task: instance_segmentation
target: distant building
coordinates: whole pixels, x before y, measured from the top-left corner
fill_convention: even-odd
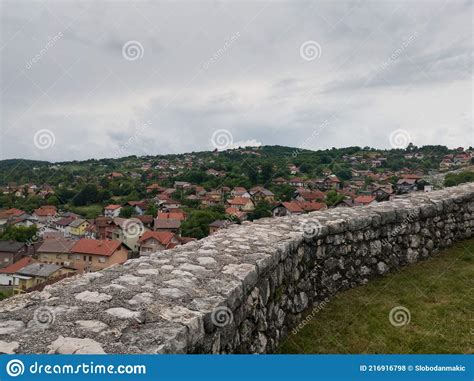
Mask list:
[[[155,231],[153,232],[149,231],[144,233],[142,237],[141,236],[139,240],[140,250],[140,255],[148,255],[157,251],[172,248],[180,244],[179,240],[177,238],[174,233],[169,232],[165,231],[159,232]]]
[[[104,216],[107,217],[113,218],[115,217],[119,217],[121,209],[121,205],[111,204],[104,208]]]
[[[55,278],[59,278],[64,275],[76,273],[74,269],[62,267],[63,266],[52,264],[46,264],[38,262],[36,263],[32,263],[17,271],[13,276],[13,282],[18,285],[14,289],[14,293],[20,293],[25,292],[34,287],[42,284]]]
[[[376,200],[375,196],[369,195],[360,195],[354,199],[354,206],[368,205],[372,203],[376,202]]]
[[[120,241],[108,240],[80,239],[71,249],[71,265],[80,272],[98,271],[111,266],[114,264],[122,264],[129,258],[129,251]]]
[[[64,266],[73,266],[71,258],[71,249],[77,241],[69,239],[47,239],[40,245],[36,251],[37,255],[39,261],[44,263],[53,264]]]
[[[0,268],[6,267],[20,260],[23,256],[27,255],[27,248],[26,244],[22,242],[18,242],[10,240],[11,241],[0,241]]]
[[[209,224],[209,234],[212,234],[221,229],[227,228],[229,226],[235,223],[229,220],[217,220]]]

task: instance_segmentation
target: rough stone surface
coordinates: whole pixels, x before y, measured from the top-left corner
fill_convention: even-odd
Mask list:
[[[474,229],[474,183],[428,193],[417,193],[390,201],[365,207],[337,208],[299,216],[265,219],[231,226],[202,240],[126,262],[99,272],[75,276],[46,287],[44,291],[16,296],[0,301],[0,352],[7,353],[266,353],[273,352],[284,337],[300,322],[306,311],[331,298],[339,291],[363,284],[376,277],[436,254],[441,249],[459,240],[470,238]]]

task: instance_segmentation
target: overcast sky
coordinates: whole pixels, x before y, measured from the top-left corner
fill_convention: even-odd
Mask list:
[[[55,161],[119,156],[186,152],[213,149],[218,141],[222,148],[243,144],[284,145],[315,149],[355,145],[387,148],[413,141],[416,145],[435,144],[466,146],[473,144],[472,95],[473,44],[472,39],[473,1],[365,1],[257,2],[227,1],[223,2],[105,1],[15,1],[1,1],[1,135],[0,158],[27,158]]]

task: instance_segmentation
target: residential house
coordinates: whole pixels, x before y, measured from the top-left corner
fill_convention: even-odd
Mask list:
[[[7,223],[10,220],[23,217],[27,217],[29,215],[24,211],[19,209],[13,208],[12,208],[4,210],[0,210],[0,226]]]
[[[217,220],[209,224],[209,234],[212,234],[219,230],[226,228],[231,225],[234,224],[235,224],[235,222],[228,220]]]
[[[88,228],[90,224],[87,220],[80,218],[76,219],[70,223],[66,230],[67,230],[70,236],[77,238],[84,237]]]
[[[226,215],[230,216],[231,218],[235,218],[241,221],[245,220],[247,217],[247,213],[239,210],[233,207],[227,207],[225,211]]]
[[[272,209],[272,213],[274,217],[288,216],[295,215],[299,215],[304,213],[304,211],[298,202],[294,201],[290,201],[292,202],[282,202],[278,204]]]
[[[275,197],[274,193],[267,189],[262,187],[255,187],[250,190],[250,194],[251,194],[255,202],[258,203],[264,201],[269,203],[273,203],[275,201]]]
[[[32,257],[24,257],[16,262],[4,268],[0,269],[0,286],[18,286],[19,282],[19,279],[14,280],[13,275],[18,271],[30,264],[36,262]]]
[[[141,221],[135,218],[128,219],[120,218],[114,218],[112,224],[113,228],[112,235],[112,240],[118,241],[122,243],[133,252],[137,253],[139,249],[139,245],[138,242],[139,238],[144,232],[146,228],[144,226]]]
[[[69,217],[63,217],[56,221],[55,222],[54,226],[56,230],[63,233],[64,237],[68,237],[70,233],[68,228],[71,222],[72,222],[77,219],[76,218],[72,216],[67,216]]]
[[[165,189],[159,185],[155,183],[146,187],[147,194],[148,193],[158,193],[163,191]]]
[[[295,193],[294,198],[299,201],[324,201],[326,196],[324,192],[317,190],[309,191],[299,188],[301,189],[297,189]]]
[[[369,195],[360,195],[354,199],[354,206],[368,205],[373,203],[377,201],[376,200],[375,196]]]
[[[112,218],[119,217],[122,206],[115,204],[110,204],[104,208],[104,216],[107,217]]]
[[[0,241],[0,268],[4,268],[16,262],[22,258],[22,257],[27,255],[27,247],[25,243],[11,240],[6,241]]]
[[[103,240],[107,239],[111,239],[112,237],[113,228],[112,223],[113,222],[112,218],[100,216],[95,219],[94,224],[96,228],[96,230],[97,238]]]
[[[288,184],[295,187],[301,187],[305,186],[305,180],[301,178],[296,177],[294,178],[289,179]]]
[[[250,199],[242,197],[236,197],[236,198],[228,200],[227,201],[230,206],[244,212],[250,212],[254,210],[255,208],[254,202]]]
[[[127,204],[132,207],[134,208],[135,214],[139,215],[143,215],[145,214],[147,209],[148,209],[149,203],[146,201],[129,201]]]
[[[180,220],[170,219],[160,219],[156,218],[154,221],[154,231],[163,232],[163,231],[167,232],[171,232],[177,234],[179,234],[180,230],[181,222]]]
[[[341,189],[341,182],[337,176],[332,174],[332,175],[327,176],[323,181],[323,183],[326,189]]]
[[[234,188],[230,193],[233,198],[238,197],[251,198],[251,194],[243,187],[234,187]]]
[[[19,293],[28,292],[28,290],[52,280],[56,279],[60,279],[65,276],[72,275],[76,272],[74,269],[69,268],[54,264],[47,264],[39,262],[32,263],[18,270],[13,276],[13,283],[18,285],[14,289],[14,293]]]
[[[417,181],[416,179],[406,178],[402,178],[397,181],[397,189],[399,193],[407,193],[418,190],[417,189]]]
[[[43,242],[36,250],[37,256],[39,261],[43,263],[54,264],[68,267],[72,266],[71,256],[70,256],[72,247],[76,244],[76,240],[61,238],[58,239],[48,239]]]
[[[55,206],[51,205],[46,205],[34,210],[33,214],[31,215],[33,216],[35,220],[37,220],[39,224],[43,225],[47,225],[51,224],[58,219],[57,213],[57,209]]]
[[[72,266],[80,272],[98,271],[116,264],[123,264],[129,257],[129,251],[120,241],[110,240],[80,239],[71,249],[71,260]]]
[[[272,181],[274,183],[272,184],[279,185],[283,185],[287,183],[287,180],[281,177],[279,177],[277,178]]]
[[[176,234],[166,231],[147,231],[140,237],[139,242],[139,248],[140,255],[148,255],[155,252],[172,248],[180,244],[180,242],[175,235]]]

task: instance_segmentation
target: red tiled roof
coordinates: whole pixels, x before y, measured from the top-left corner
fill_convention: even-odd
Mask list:
[[[0,211],[0,218],[3,218],[8,219],[8,218],[20,216],[21,215],[26,213],[22,210],[14,208],[10,208],[10,209]]]
[[[171,219],[183,221],[185,220],[185,216],[184,213],[178,212],[172,212],[166,213],[162,212],[158,212],[157,218],[160,219]]]
[[[229,204],[234,205],[246,205],[250,200],[248,198],[238,197],[233,198],[235,199],[228,200]]]
[[[37,261],[30,257],[24,257],[19,260],[8,266],[2,269],[0,269],[0,273],[8,274],[12,274],[17,272],[26,266]]]
[[[122,205],[113,204],[111,204],[107,206],[103,209],[110,210],[114,210],[122,207],[120,206]]]
[[[373,196],[365,195],[361,195],[357,197],[354,200],[355,203],[366,204],[368,204],[375,200],[375,197]]]
[[[37,215],[42,217],[47,216],[51,216],[56,214],[57,210],[55,206],[47,205],[48,206],[43,206],[39,208],[34,210],[34,213]]]
[[[116,250],[120,248],[122,242],[114,240],[104,240],[84,239],[80,239],[71,249],[71,253],[78,253],[92,255],[111,256]]]
[[[149,239],[153,238],[160,242],[163,245],[168,245],[172,239],[173,239],[174,235],[173,233],[164,231],[165,232],[147,231],[140,237],[139,242],[144,242],[148,240]]]
[[[303,211],[303,209],[301,207],[298,202],[294,202],[294,201],[292,202],[283,202],[282,205],[289,211],[293,213],[302,213]]]

